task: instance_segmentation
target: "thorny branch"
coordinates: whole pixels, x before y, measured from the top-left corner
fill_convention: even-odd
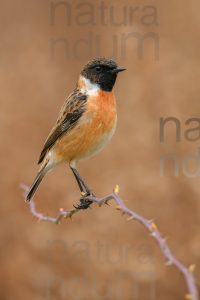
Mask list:
[[[151,236],[155,239],[158,244],[163,255],[166,259],[166,265],[173,265],[181,272],[184,277],[188,290],[188,294],[184,295],[186,300],[199,300],[197,288],[194,277],[193,272],[195,268],[194,264],[190,265],[187,269],[173,254],[170,249],[165,239],[159,231],[156,225],[153,220],[149,220],[135,212],[126,207],[123,200],[118,196],[119,190],[119,186],[116,186],[113,193],[101,198],[93,197],[95,196],[87,196],[85,200],[90,200],[96,203],[100,206],[104,204],[108,204],[109,200],[114,200],[117,205],[115,208],[123,213],[121,214],[129,216],[128,217],[127,221],[134,220],[142,224],[149,232]],[[33,216],[35,216],[38,220],[51,222],[57,224],[64,218],[70,218],[76,213],[81,211],[80,209],[74,208],[72,210],[66,211],[61,208],[58,213],[57,217],[46,216],[41,213],[37,212],[34,200],[32,199],[30,203],[30,210]],[[25,185],[21,186],[24,191],[24,197],[26,197],[27,192],[29,188]]]

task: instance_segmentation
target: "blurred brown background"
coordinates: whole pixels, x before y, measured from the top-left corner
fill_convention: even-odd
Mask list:
[[[114,56],[119,63],[127,68],[127,72],[120,74],[115,88],[118,104],[119,121],[117,131],[111,143],[100,155],[79,164],[80,171],[97,195],[102,196],[111,192],[117,182],[120,186],[120,194],[130,208],[150,219],[154,218],[162,233],[169,238],[168,242],[173,252],[185,265],[196,264],[195,274],[198,282],[200,275],[200,199],[199,176],[189,177],[184,175],[181,169],[181,160],[187,155],[196,155],[200,141],[190,142],[184,139],[185,121],[192,117],[200,117],[200,48],[199,1],[130,1],[105,1],[105,21],[100,11],[101,1],[67,1],[1,0],[0,21],[0,42],[1,128],[1,207],[0,298],[5,300],[14,299],[82,300],[140,299],[144,300],[167,299],[182,300],[187,291],[182,275],[173,267],[166,267],[162,256],[155,242],[140,224],[129,222],[111,207],[93,207],[76,215],[73,219],[64,221],[59,225],[38,222],[32,216],[19,188],[20,183],[31,184],[37,170],[37,160],[44,141],[56,119],[59,110],[66,97],[73,89],[81,67],[89,59],[97,55]],[[78,201],[79,193],[72,174],[66,166],[62,166],[46,177],[36,196],[38,210],[54,216],[60,207],[69,209]],[[178,118],[181,124],[181,142],[175,143],[174,125],[167,125],[165,144],[159,143],[159,118],[170,116]],[[175,152],[180,162],[179,174],[175,177],[173,173],[173,164],[167,163],[164,176],[160,176],[160,156]],[[134,35],[150,32],[151,36],[144,41],[143,54]],[[133,18],[122,20],[124,8]],[[123,37],[133,34],[127,43],[123,44]],[[91,38],[87,45],[81,38]],[[54,4],[61,3],[55,10]],[[61,39],[55,46],[55,39]],[[110,18],[115,15],[115,22]]]

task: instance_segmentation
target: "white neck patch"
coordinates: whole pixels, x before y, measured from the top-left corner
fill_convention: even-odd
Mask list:
[[[93,83],[88,79],[82,76],[81,76],[80,80],[83,81],[83,87],[81,88],[81,92],[85,92],[89,95],[94,95],[100,90],[100,86],[97,84]]]

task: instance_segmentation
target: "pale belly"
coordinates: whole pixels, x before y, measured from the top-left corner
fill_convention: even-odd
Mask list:
[[[102,134],[103,135],[96,140],[95,141],[94,145],[93,145],[85,153],[84,152],[80,158],[81,159],[87,158],[95,155],[102,151],[109,141],[110,141],[114,134],[116,129],[117,119],[114,123],[112,128],[106,133]]]
[[[52,154],[57,162],[66,162],[77,161],[94,155],[101,151],[111,139],[116,129],[117,117],[116,111],[115,98],[113,94],[104,93],[101,98],[99,97],[93,97],[88,104],[86,112],[80,119],[76,125],[69,131],[64,134],[61,138],[55,145],[52,149]]]
[[[57,158],[58,161],[66,161],[64,162],[76,161],[90,157],[100,152],[106,145],[111,139],[114,133],[116,128],[117,118],[115,118],[111,127],[105,130],[104,126],[100,123],[95,126],[92,124],[81,124],[76,126],[76,128],[66,135],[62,137],[60,141],[58,141],[53,150],[54,154]]]

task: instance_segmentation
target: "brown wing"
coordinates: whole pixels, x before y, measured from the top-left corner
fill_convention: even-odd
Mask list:
[[[39,159],[38,164],[40,164],[43,160],[47,153],[61,136],[68,131],[72,129],[82,115],[85,110],[85,105],[87,100],[87,96],[76,89],[69,97],[64,105],[61,110],[56,124],[53,128],[48,137],[45,143]]]

